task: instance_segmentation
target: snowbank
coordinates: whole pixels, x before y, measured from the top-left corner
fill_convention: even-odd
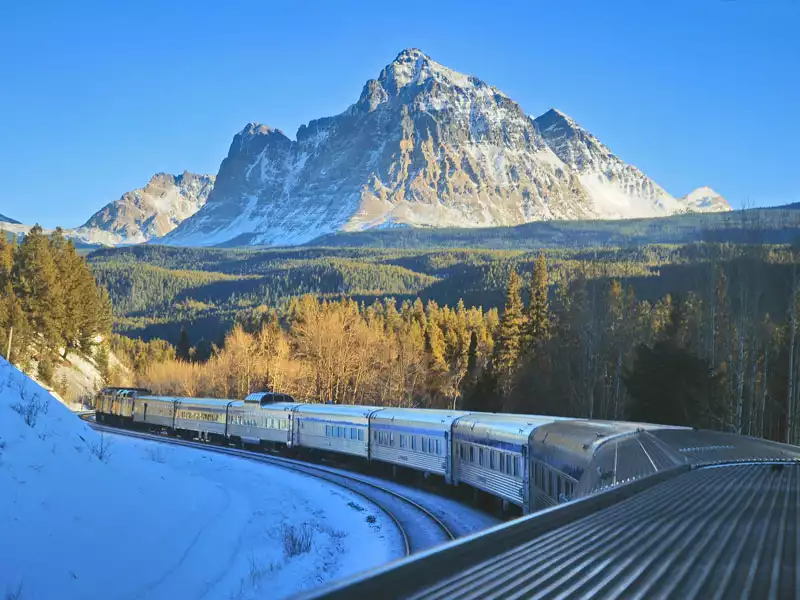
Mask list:
[[[356,496],[315,479],[232,457],[97,434],[40,386],[0,358],[0,597],[12,597],[20,590],[19,599],[93,599],[276,598],[375,566],[398,556],[401,548],[397,533],[380,512]]]

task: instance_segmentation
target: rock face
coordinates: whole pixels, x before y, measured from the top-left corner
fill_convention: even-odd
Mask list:
[[[158,242],[179,245],[287,245],[304,243],[327,233],[399,226],[436,227],[478,227],[514,225],[537,220],[609,218],[666,215],[680,210],[684,203],[672,197],[635,168],[622,162],[587,132],[554,110],[534,121],[509,97],[478,79],[448,69],[415,49],[405,50],[374,79],[367,82],[358,101],[341,114],[301,126],[294,141],[278,130],[252,122],[236,135],[218,174],[216,184],[205,206]]]
[[[214,185],[215,177],[211,175],[201,175],[185,172],[179,175],[160,173],[154,175],[145,187],[127,192],[119,199],[110,203],[96,213],[82,226],[76,230],[76,236],[87,242],[111,245],[140,243],[166,234],[179,225],[182,221],[196,213],[205,203]]]

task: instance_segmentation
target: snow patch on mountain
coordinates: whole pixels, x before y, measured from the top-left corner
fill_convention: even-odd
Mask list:
[[[683,198],[687,210],[694,212],[723,212],[731,210],[731,206],[725,198],[710,187],[704,186],[695,190]]]

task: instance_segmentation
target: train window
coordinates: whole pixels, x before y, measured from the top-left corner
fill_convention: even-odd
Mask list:
[[[411,448],[412,450],[416,450],[416,436],[411,435]]]
[[[474,463],[475,461],[474,450],[475,450],[474,446],[470,445],[469,448],[469,461]]]
[[[428,440],[428,453],[433,454],[434,450],[433,445],[433,440],[434,439],[430,438]]]
[[[490,469],[494,470],[495,469],[496,459],[496,454],[498,454],[494,451],[490,451],[489,453],[490,461]]]
[[[359,441],[363,441],[364,437],[364,433],[362,429],[359,429],[358,432],[358,439]]]
[[[516,456],[518,457],[514,457],[513,468],[513,474],[515,477],[519,477],[520,473],[520,457]]]
[[[400,448],[405,448],[405,436],[404,434],[400,434],[399,437],[399,444]]]
[[[376,441],[377,443],[378,437],[378,433],[377,431],[373,431],[373,441]]]
[[[329,437],[330,435],[330,426],[326,425],[325,428],[325,435]]]
[[[390,432],[390,445],[394,446],[394,433],[392,432]]]
[[[505,471],[507,474],[511,474],[512,470],[512,455],[507,453],[506,458],[506,467]]]
[[[484,464],[484,450],[483,448],[479,448],[478,459],[479,465],[483,466]]]
[[[436,453],[437,455],[441,455],[441,440],[437,439],[436,442]]]

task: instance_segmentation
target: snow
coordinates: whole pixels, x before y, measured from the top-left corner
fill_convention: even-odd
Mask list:
[[[400,537],[384,514],[358,496],[314,478],[238,458],[96,433],[20,371],[0,358],[0,594],[21,592],[21,598],[103,599],[260,598],[280,598],[386,562],[402,554]],[[282,545],[291,527],[296,533],[304,529],[313,537],[310,551],[289,557]],[[40,407],[34,421],[29,426],[14,407]]]

